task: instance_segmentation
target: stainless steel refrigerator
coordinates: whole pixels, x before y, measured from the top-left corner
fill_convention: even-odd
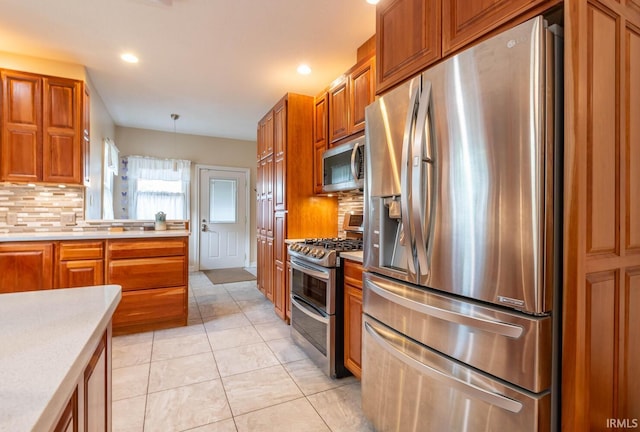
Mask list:
[[[377,431],[543,431],[556,429],[559,388],[560,258],[562,179],[562,31],[538,16],[442,62],[387,93],[366,109],[366,155],[362,389],[363,409]]]

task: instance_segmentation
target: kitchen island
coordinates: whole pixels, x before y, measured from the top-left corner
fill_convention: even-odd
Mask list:
[[[90,426],[103,425],[110,431],[111,414],[111,318],[121,298],[121,288],[117,285],[105,285],[71,289],[47,290],[0,295],[0,431],[37,431],[64,430],[81,422],[80,430],[87,430]]]

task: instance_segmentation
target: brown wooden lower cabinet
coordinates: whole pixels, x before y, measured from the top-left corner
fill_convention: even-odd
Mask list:
[[[362,265],[354,261],[346,260],[344,262],[344,354],[345,366],[359,379],[361,375],[361,356],[362,334],[362,301],[363,297],[362,286],[362,274],[363,270]]]
[[[57,288],[67,288],[100,285],[104,284],[104,260],[84,260],[60,262],[58,266],[58,279]]]
[[[104,284],[104,242],[100,240],[96,241],[65,241],[57,243],[56,252],[56,270],[57,274],[56,279],[56,288],[66,288],[99,285]]]
[[[54,285],[54,244],[50,242],[9,242],[0,244],[0,293],[6,293],[52,289]]]
[[[55,428],[54,427],[54,432],[75,432],[79,430],[78,425],[78,393],[77,386],[63,411],[61,416]]]
[[[122,285],[122,299],[113,317],[114,334],[122,334],[187,325],[188,312],[188,237],[177,237],[175,238],[138,239],[125,239],[109,240],[106,245],[106,283]]]
[[[172,327],[184,325],[185,313],[184,300],[187,296],[187,286],[182,287],[162,288],[142,290],[123,291],[121,301],[114,315],[113,322],[114,328],[123,333],[153,329]]]
[[[110,325],[101,338],[91,357],[59,417],[56,425],[53,429],[54,432],[108,432],[112,430],[111,391],[111,330]]]

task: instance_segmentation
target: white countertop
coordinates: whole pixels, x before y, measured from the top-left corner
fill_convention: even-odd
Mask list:
[[[172,230],[158,231],[150,230],[146,231],[140,230],[131,230],[129,231],[116,232],[100,231],[84,231],[62,232],[33,232],[0,234],[0,243],[5,242],[19,241],[72,240],[117,239],[138,238],[182,237],[191,235],[188,230]]]
[[[346,259],[347,259],[361,263],[363,263],[363,251],[351,251],[347,252],[340,252],[340,257]]]
[[[89,350],[103,334],[121,298],[121,288],[117,285],[50,290],[5,294],[0,294],[0,431],[37,431],[48,430],[65,405],[78,379],[93,353]]]

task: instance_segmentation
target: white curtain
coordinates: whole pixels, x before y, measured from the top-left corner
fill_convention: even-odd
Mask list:
[[[114,142],[109,138],[104,138],[104,167],[103,190],[103,219],[114,219],[114,177],[118,175],[119,157],[119,151]]]
[[[129,217],[135,219],[154,219],[156,213],[161,211],[165,213],[167,219],[173,219],[184,220],[188,219],[189,205],[190,160],[159,159],[139,156],[128,156],[128,173]]]

